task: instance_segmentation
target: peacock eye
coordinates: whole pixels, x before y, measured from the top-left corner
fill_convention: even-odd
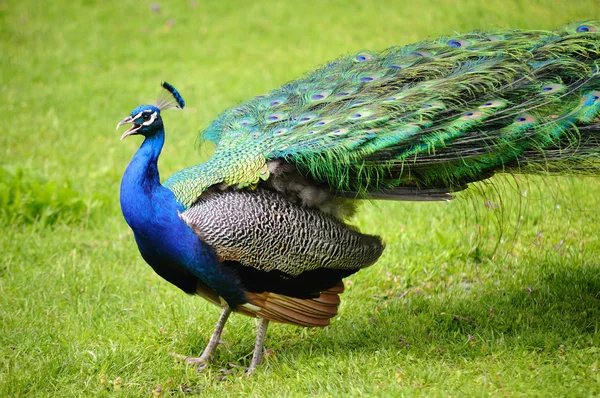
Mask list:
[[[146,121],[150,120],[151,116],[151,114],[147,112],[144,112],[141,116],[144,121]]]
[[[589,32],[590,30],[590,28],[586,25],[582,25],[577,28],[577,32]]]

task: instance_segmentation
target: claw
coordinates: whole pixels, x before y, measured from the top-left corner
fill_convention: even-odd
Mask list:
[[[212,362],[210,358],[202,356],[198,357],[190,357],[183,355],[175,353],[171,353],[171,355],[179,359],[183,360],[186,364],[191,365],[197,365],[198,369],[198,372],[201,372],[203,370]]]

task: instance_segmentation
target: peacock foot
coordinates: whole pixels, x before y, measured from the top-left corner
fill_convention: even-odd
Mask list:
[[[198,372],[202,371],[212,362],[218,344],[224,344],[224,341],[220,339],[223,327],[231,311],[229,307],[225,307],[222,312],[219,321],[207,346],[200,357],[190,357],[172,352],[173,356],[186,362],[186,364],[198,366]],[[245,375],[249,377],[255,372],[258,365],[262,362],[264,346],[264,341],[269,322],[267,319],[259,318],[255,345],[251,363],[249,367],[245,369]],[[224,376],[233,371],[226,369],[220,369]],[[230,367],[239,369],[240,365],[229,364]]]
[[[176,357],[183,360],[188,364],[198,366],[198,371],[200,372],[205,369],[207,365],[211,363],[218,345],[220,344],[224,344],[224,341],[220,339],[224,326],[231,312],[230,308],[226,306],[222,310],[221,314],[211,338],[204,351],[200,357],[190,357],[174,353],[171,354]]]
[[[189,365],[196,365],[198,368],[198,372],[200,372],[206,368],[212,362],[212,358],[209,356],[202,355],[199,357],[191,357],[175,353],[170,353],[175,357],[184,361]]]

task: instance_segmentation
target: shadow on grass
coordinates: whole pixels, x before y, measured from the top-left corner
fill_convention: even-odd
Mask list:
[[[284,336],[271,344],[275,350],[286,350],[286,355],[299,356],[307,352],[337,352],[344,351],[373,352],[379,350],[400,351],[444,355],[450,354],[465,355],[487,355],[496,350],[520,350],[549,351],[562,350],[566,347],[587,347],[600,344],[600,264],[590,264],[577,268],[555,264],[546,266],[531,285],[521,286],[512,281],[504,281],[506,286],[495,288],[490,282],[471,292],[453,295],[431,295],[401,292],[386,299],[373,299],[371,310],[355,313],[360,309],[353,305],[347,306],[340,319],[324,331],[307,331],[297,338]]]
[[[526,286],[509,278],[496,281],[491,279],[467,292],[451,294],[396,291],[395,295],[386,298],[374,297],[348,304],[330,327],[323,329],[309,329],[278,325],[270,328],[265,345],[286,363],[307,359],[345,357],[351,353],[367,358],[378,352],[401,359],[407,355],[427,360],[449,360],[472,359],[502,353],[509,356],[534,352],[552,355],[568,350],[600,345],[600,263],[588,264],[577,267],[547,262]],[[243,322],[227,339],[231,344],[218,350],[216,363],[224,364],[231,362],[247,367],[250,363],[255,334],[253,322]],[[203,341],[193,350],[200,352],[205,342],[205,336],[198,339]],[[454,284],[448,288],[458,289]]]

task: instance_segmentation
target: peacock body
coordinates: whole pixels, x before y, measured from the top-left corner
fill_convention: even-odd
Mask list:
[[[597,174],[600,160],[600,21],[587,21],[568,25],[552,31],[513,31],[473,32],[389,49],[379,53],[363,52],[336,60],[298,80],[225,111],[200,136],[217,144],[215,153],[207,162],[178,171],[161,186],[156,162],[165,140],[161,111],[174,106],[184,108],[183,99],[169,83],[163,85],[175,100],[137,107],[122,123],[134,124],[123,136],[140,133],[146,138],[124,174],[121,191],[122,211],[133,232],[142,255],[157,273],[189,294],[199,294],[223,308],[222,316],[204,354],[196,361],[204,363],[211,359],[230,310],[261,318],[251,370],[259,363],[268,320],[304,326],[326,326],[337,313],[343,278],[375,262],[385,248],[378,237],[362,234],[344,221],[355,209],[356,199],[446,200],[472,182],[486,179],[497,173],[575,172]]]

